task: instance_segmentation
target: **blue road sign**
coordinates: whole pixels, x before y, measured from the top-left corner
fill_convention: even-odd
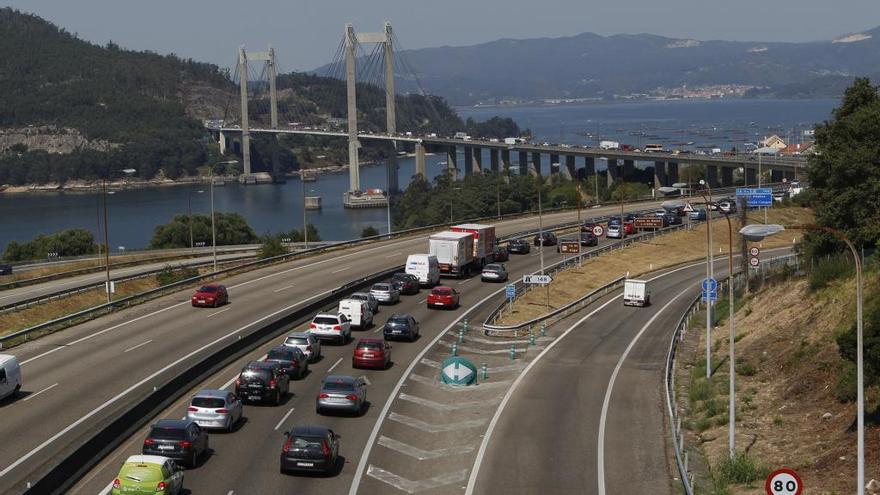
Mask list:
[[[772,194],[772,190],[769,188],[736,188],[736,197],[746,197],[748,206],[752,207],[765,206],[772,206],[773,201]]]
[[[718,299],[717,295],[717,291],[703,291],[702,294],[702,300],[703,302],[710,301],[715,301]]]
[[[442,383],[454,385],[471,385],[475,383],[477,376],[477,368],[472,362],[462,357],[455,356],[445,359],[441,365],[441,375],[440,379]]]
[[[717,289],[717,280],[713,278],[709,278],[702,281],[702,286],[703,292],[709,291],[714,293]]]
[[[514,299],[516,294],[516,290],[515,285],[509,283],[506,287],[506,297],[509,299]]]

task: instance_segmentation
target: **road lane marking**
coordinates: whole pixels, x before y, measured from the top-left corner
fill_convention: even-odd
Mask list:
[[[140,344],[138,344],[125,350],[124,349],[124,353],[127,353],[150,343],[154,340],[150,339]]]
[[[485,419],[466,420],[452,423],[439,424],[429,423],[412,417],[392,412],[388,415],[388,419],[428,433],[436,433],[458,431],[465,429],[470,429],[482,426],[486,423]]]
[[[60,384],[57,383],[53,383],[55,384],[49,386],[22,399],[23,402],[27,401],[38,396],[43,393],[56,387]]]
[[[292,288],[296,286],[298,284],[292,284],[275,290],[272,292],[276,293]]]
[[[210,318],[219,314],[223,313],[233,308],[230,307],[228,307],[224,309],[219,311],[213,312],[210,314],[206,316],[206,318]]]
[[[367,472],[368,476],[372,477],[409,494],[412,494],[464,481],[467,476],[467,469],[463,469],[436,476],[428,479],[415,481],[403,477],[380,468],[371,464]]]
[[[396,252],[385,256],[386,259],[399,256],[403,253],[399,252]]]
[[[427,399],[405,393],[400,393],[398,397],[403,400],[438,411],[453,411],[464,408],[478,408],[482,406],[492,404],[501,400],[500,398],[494,399],[486,399],[478,401],[468,402],[456,402],[452,405],[448,404],[440,403]]]
[[[467,279],[457,283],[459,284],[457,285],[462,285],[469,282],[474,279]]]
[[[328,375],[334,369],[342,362],[343,358],[341,356],[327,371]]]
[[[427,298],[424,299],[419,302],[419,304],[423,304],[427,302]]]
[[[277,431],[284,423],[294,411],[294,408],[291,408],[281,419],[275,427],[274,430]]]
[[[605,437],[605,429],[610,401],[616,379],[622,366],[628,355],[640,338],[661,314],[670,306],[684,294],[693,292],[696,285],[691,285],[679,293],[668,302],[650,318],[630,342],[618,360],[609,380],[603,401],[599,423],[599,431],[597,449],[597,462],[598,468],[597,475],[598,491],[599,495],[605,495],[606,491],[605,486],[605,466],[604,459]]]
[[[316,298],[321,297],[333,291],[331,289],[266,315],[218,338],[196,349],[177,359],[127,388],[93,409],[25,454],[5,468],[0,473],[1,478],[60,438],[64,436],[77,427],[112,405],[133,391],[174,367],[189,360],[194,356],[215,345],[241,332],[250,327],[276,315]],[[180,304],[190,304],[186,302]]]
[[[368,377],[366,375],[362,375],[358,378],[361,378],[367,386],[371,386],[372,384]]]
[[[342,272],[347,270],[351,268],[351,266],[345,266],[345,267],[332,271],[331,274],[334,274]]]
[[[499,381],[495,382],[487,382],[479,383],[478,386],[470,386],[466,387],[442,384],[437,377],[430,378],[414,373],[407,377],[412,381],[434,387],[445,391],[458,393],[461,392],[485,391],[491,388],[496,388],[509,386],[512,382],[512,380]]]
[[[431,459],[457,454],[463,454],[468,453],[474,450],[474,446],[464,445],[434,450],[424,450],[419,448],[399,441],[383,435],[378,438],[378,444],[421,461]]]

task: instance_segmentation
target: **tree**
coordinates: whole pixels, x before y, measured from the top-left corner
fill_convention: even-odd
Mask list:
[[[863,315],[864,375],[866,388],[880,383],[880,298],[870,293],[865,302]],[[854,364],[856,360],[856,323],[855,322],[844,332],[838,335],[837,342],[841,357]],[[845,397],[851,400],[855,397],[855,380],[845,380],[847,389],[844,394],[838,393],[838,397]]]
[[[378,236],[379,232],[376,228],[371,225],[366,227],[362,230],[361,237],[364,238]]]
[[[262,244],[258,253],[258,258],[263,259],[282,255],[287,253],[287,250],[282,243],[279,236],[275,236],[267,234],[261,238],[261,244]]]
[[[47,235],[39,235],[30,241],[23,243],[12,241],[8,244],[3,256],[6,261],[18,261],[44,259],[51,254],[62,257],[83,255],[97,252],[97,246],[94,241],[93,235],[90,231],[83,229],[70,229]]]
[[[258,237],[244,218],[239,213],[229,213],[215,212],[215,219],[216,241],[217,245],[233,245],[254,243]],[[156,227],[149,247],[156,249],[185,248],[190,246],[190,216],[186,214],[179,214],[174,216],[171,222]],[[192,214],[192,238],[195,243],[211,244],[211,215],[199,214]]]

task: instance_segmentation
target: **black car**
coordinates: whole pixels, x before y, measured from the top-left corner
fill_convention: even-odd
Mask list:
[[[555,234],[551,232],[544,232],[542,233],[536,234],[533,241],[534,245],[552,246],[557,244],[558,240]]]
[[[406,273],[395,273],[390,281],[402,295],[407,295],[418,294],[420,290],[419,280],[417,276]]]
[[[504,262],[509,261],[509,253],[507,248],[502,246],[496,246],[494,253],[493,260],[497,262]]]
[[[289,393],[289,378],[280,363],[253,361],[244,367],[235,382],[235,393],[244,400],[251,402],[269,401],[275,405],[279,405],[283,397]]]
[[[289,432],[285,432],[286,439],[280,455],[280,473],[285,474],[292,471],[302,471],[321,472],[327,474],[333,474],[337,464],[339,451],[339,436],[328,428],[321,426],[298,426]]]
[[[582,246],[598,246],[598,237],[590,231],[586,231],[580,233],[579,241]]]
[[[509,253],[514,254],[528,254],[530,251],[530,244],[526,240],[522,239],[513,239],[508,242],[507,248]]]
[[[269,350],[263,362],[277,363],[281,365],[283,371],[291,378],[301,379],[308,371],[308,359],[303,352],[297,347],[281,345]]]
[[[581,226],[580,229],[581,232],[592,232],[593,230],[598,224],[594,222],[590,221],[584,221]]]
[[[393,340],[405,338],[412,342],[418,338],[419,334],[419,324],[410,314],[393,314],[387,321],[383,329],[383,335],[386,340]]]
[[[11,275],[13,272],[13,266],[8,264],[0,264],[0,275]]]
[[[678,225],[682,224],[682,219],[676,214],[675,213],[671,213],[664,216],[665,222],[668,225]]]
[[[198,460],[208,449],[208,434],[192,420],[164,419],[153,424],[147,438],[143,441],[142,454],[147,455],[156,455],[170,458],[191,468],[197,467]]]

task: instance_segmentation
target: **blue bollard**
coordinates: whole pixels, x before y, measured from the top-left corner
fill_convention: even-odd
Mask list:
[[[484,380],[488,379],[488,367],[486,363],[482,363],[481,365],[482,379]]]
[[[464,343],[464,332],[460,330],[458,336],[458,343]]]
[[[542,322],[541,325],[540,334],[542,337],[545,336],[545,330],[546,332],[545,326],[545,322]]]
[[[466,333],[468,330],[468,321],[469,320],[465,319],[463,321],[463,331]]]
[[[453,343],[452,348],[452,356],[457,356],[458,354],[458,347],[456,343]]]
[[[529,337],[529,345],[534,346],[536,343],[536,339],[534,334],[530,332]]]
[[[516,354],[515,345],[511,345],[510,352],[509,350],[509,355],[511,360],[515,360],[516,358]]]

